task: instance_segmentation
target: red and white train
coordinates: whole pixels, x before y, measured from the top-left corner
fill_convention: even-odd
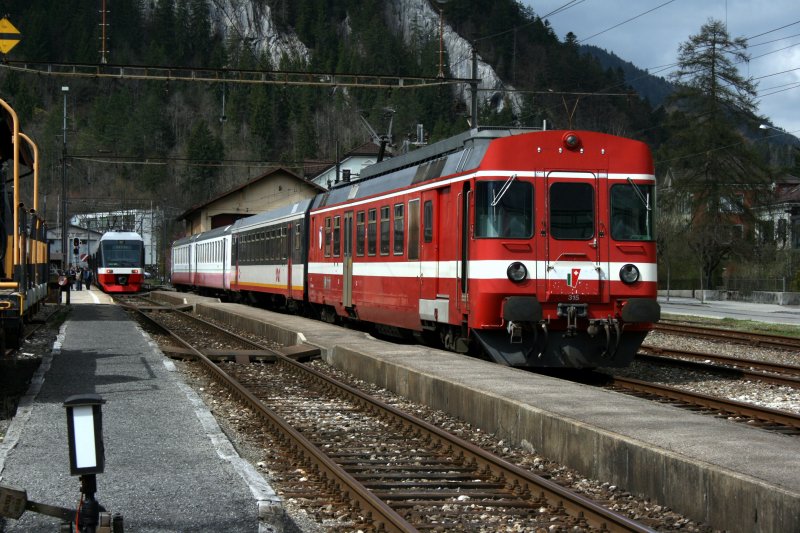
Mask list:
[[[137,233],[111,231],[103,234],[100,240],[98,249],[94,256],[94,271],[96,284],[104,291],[108,293],[132,293],[141,291],[144,279],[144,263],[145,259],[143,238]]]
[[[498,363],[521,367],[568,367],[627,366],[661,311],[656,299],[655,180],[651,153],[645,143],[589,131],[530,131],[504,130],[474,130],[366,168],[358,181],[341,183],[309,200],[240,220],[231,225],[174,242],[171,281],[178,288],[235,296],[312,313],[323,320],[368,322],[385,331],[410,332],[458,352],[479,351]]]

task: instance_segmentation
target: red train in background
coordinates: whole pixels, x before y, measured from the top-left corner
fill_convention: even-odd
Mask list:
[[[105,293],[133,293],[141,291],[144,280],[144,266],[145,256],[143,238],[137,233],[112,231],[104,233],[100,240],[98,249],[94,256],[94,278],[96,283]]]
[[[240,220],[230,226],[177,241],[173,246],[172,279],[175,286],[234,297],[243,295],[270,305],[311,312],[322,320],[367,322],[388,333],[408,333],[458,352],[481,352],[498,363],[520,367],[565,367],[627,366],[661,311],[656,299],[655,182],[652,157],[645,143],[589,131],[530,131],[480,128],[368,167],[357,181],[342,183],[308,201]]]

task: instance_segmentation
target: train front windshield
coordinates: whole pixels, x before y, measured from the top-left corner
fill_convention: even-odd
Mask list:
[[[626,184],[616,184],[611,187],[611,235],[615,240],[650,241],[654,239],[653,221],[654,215],[653,202],[654,204],[653,186],[639,185],[631,181]]]
[[[103,266],[107,268],[130,268],[141,267],[141,254],[142,244],[138,241],[119,240],[117,241],[105,241],[101,243],[102,247]]]
[[[515,175],[506,180],[488,181],[481,181],[476,184],[476,196],[475,205],[476,213],[475,236],[479,238],[530,238],[533,233],[533,188],[532,183],[517,181]]]

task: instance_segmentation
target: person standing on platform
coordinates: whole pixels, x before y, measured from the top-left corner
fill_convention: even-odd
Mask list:
[[[83,277],[85,285],[87,290],[90,290],[93,274],[91,269],[90,268],[86,268],[83,273]]]
[[[67,272],[63,271],[59,271],[58,283],[59,289],[59,303],[61,303],[64,299],[63,295],[66,294],[66,304],[70,304],[71,284],[71,280]]]
[[[76,290],[78,291],[82,290],[83,280],[82,269],[78,266],[75,271],[75,280]]]

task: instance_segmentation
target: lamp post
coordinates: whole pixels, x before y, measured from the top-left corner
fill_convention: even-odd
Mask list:
[[[69,86],[62,86],[63,98],[63,123],[62,130],[63,134],[62,155],[62,194],[61,198],[62,224],[62,270],[67,271],[67,265],[68,236],[67,226],[67,202],[66,198],[67,188],[67,139],[66,135],[67,115],[67,94],[69,90]]]
[[[83,526],[80,531],[95,532],[100,522],[100,512],[105,510],[94,497],[97,491],[96,474],[103,472],[105,459],[102,432],[102,404],[106,402],[97,394],[74,395],[65,400],[64,405],[66,409],[67,417],[70,470],[71,475],[80,475],[82,501],[77,520]]]

